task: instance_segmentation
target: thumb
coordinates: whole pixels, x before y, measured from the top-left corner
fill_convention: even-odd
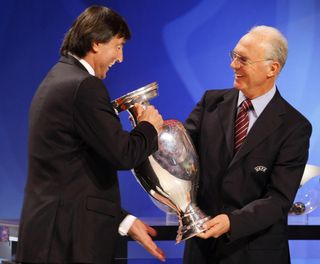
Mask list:
[[[157,231],[153,228],[148,225],[146,225],[146,227],[148,234],[149,234],[153,237],[157,236]]]
[[[137,117],[139,117],[142,113],[144,110],[144,108],[141,104],[135,103],[134,106],[136,113]]]

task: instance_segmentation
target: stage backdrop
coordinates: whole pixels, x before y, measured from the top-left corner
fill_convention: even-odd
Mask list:
[[[166,119],[178,119],[183,121],[206,89],[220,89],[232,86],[233,73],[230,67],[229,51],[233,48],[241,36],[253,26],[263,24],[278,27],[289,40],[289,59],[277,83],[280,93],[310,120],[313,126],[309,163],[320,166],[320,122],[319,86],[320,82],[320,1],[314,0],[301,1],[297,0],[242,1],[234,0],[115,0],[111,1],[39,0],[9,0],[1,1],[0,16],[0,64],[1,86],[0,119],[0,218],[18,218],[22,203],[24,186],[27,174],[28,109],[34,92],[46,73],[59,58],[59,48],[65,32],[79,13],[92,4],[101,4],[109,6],[124,16],[130,26],[133,37],[126,45],[124,51],[124,62],[113,67],[105,80],[112,99],[154,81],[158,81],[160,96],[152,101]],[[156,208],[135,180],[131,172],[120,172],[123,207],[140,217],[162,216],[163,212]],[[121,118],[126,129],[131,129],[127,113],[122,113]],[[320,208],[312,214],[319,217]]]

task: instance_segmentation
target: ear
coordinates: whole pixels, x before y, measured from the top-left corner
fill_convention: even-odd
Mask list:
[[[92,42],[92,50],[95,54],[96,53],[99,51],[99,43],[97,42]]]
[[[281,67],[279,62],[275,61],[273,61],[270,65],[269,71],[267,75],[267,77],[272,78],[270,77],[275,77],[280,73]]]

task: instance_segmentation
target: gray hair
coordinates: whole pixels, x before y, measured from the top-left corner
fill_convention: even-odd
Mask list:
[[[256,26],[250,29],[251,30],[247,33],[249,34],[256,34],[260,36],[262,40],[262,44],[267,46],[266,47],[266,53],[267,59],[271,59],[279,62],[282,69],[285,64],[287,58],[288,52],[288,44],[286,39],[281,32],[277,29],[273,27],[262,25],[258,26]]]

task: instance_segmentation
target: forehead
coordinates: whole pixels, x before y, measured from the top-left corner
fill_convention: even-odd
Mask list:
[[[241,38],[237,44],[234,50],[241,55],[251,57],[251,56],[262,55],[265,53],[264,39],[260,36],[256,34],[252,34],[248,33]]]
[[[124,45],[126,41],[124,37],[120,37],[117,35],[115,36],[113,36],[107,43],[111,45]]]

